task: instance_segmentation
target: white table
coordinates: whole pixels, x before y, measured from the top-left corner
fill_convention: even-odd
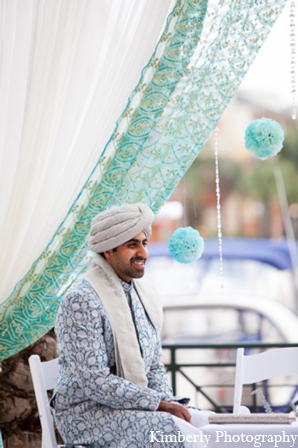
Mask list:
[[[200,435],[201,439],[197,446],[207,448],[234,448],[238,447],[265,448],[298,448],[298,422],[290,424],[210,424],[200,428]]]

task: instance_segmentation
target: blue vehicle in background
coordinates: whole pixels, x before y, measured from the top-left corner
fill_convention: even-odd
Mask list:
[[[259,321],[267,316],[280,334],[279,340],[289,341],[298,340],[298,326],[296,331],[294,323],[297,318],[297,294],[291,257],[287,242],[262,239],[223,239],[223,278],[221,278],[218,244],[217,239],[206,239],[204,251],[200,259],[189,264],[181,264],[175,261],[169,253],[166,243],[159,243],[149,244],[149,258],[147,262],[145,278],[155,287],[161,297],[166,316],[169,312],[174,313],[176,308],[180,310],[200,307],[211,308],[222,307],[239,310],[239,324],[245,324],[244,313],[245,308],[259,315]],[[251,340],[253,336],[242,329],[242,336],[244,340]],[[260,330],[254,332],[256,340],[265,340]],[[210,332],[202,332],[202,338],[212,338]],[[194,338],[191,325],[188,327],[189,338]],[[224,318],[221,325],[215,323],[214,330],[224,326]],[[227,342],[229,337],[222,332],[222,336]],[[289,328],[294,327],[292,337]],[[229,342],[236,341],[234,336]]]

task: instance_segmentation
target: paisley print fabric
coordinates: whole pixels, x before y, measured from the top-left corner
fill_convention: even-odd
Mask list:
[[[177,435],[178,428],[170,414],[156,411],[160,401],[174,399],[171,388],[169,387],[165,370],[161,360],[161,343],[153,326],[147,317],[144,309],[135,291],[131,286],[121,281],[125,294],[129,301],[148,380],[148,387],[138,386],[114,374],[115,370],[115,353],[111,326],[98,295],[85,279],[74,285],[64,298],[59,308],[55,330],[58,338],[59,356],[59,373],[52,401],[55,412],[55,419],[60,433],[66,443],[85,444],[108,447],[183,447],[183,442],[150,442],[151,431],[162,431],[168,435]]]

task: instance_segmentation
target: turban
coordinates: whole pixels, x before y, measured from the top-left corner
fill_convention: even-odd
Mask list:
[[[143,231],[147,239],[151,236],[151,224],[154,218],[154,215],[150,208],[145,204],[141,203],[136,203],[119,206],[114,206],[105,211],[102,212],[95,216],[91,222],[91,226],[87,241],[90,248],[93,252],[100,253],[113,249],[125,243]]]

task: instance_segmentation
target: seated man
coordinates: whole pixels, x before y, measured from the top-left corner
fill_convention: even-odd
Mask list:
[[[138,279],[142,277],[148,255],[146,247],[154,215],[146,204],[132,204],[108,209],[93,218],[88,239],[89,246],[96,254],[83,279],[73,285],[62,301],[58,313],[55,331],[58,339],[59,359],[59,375],[51,404],[55,410],[55,419],[60,433],[66,443],[113,447],[183,447],[177,422],[191,423],[191,414],[188,408],[179,403],[179,398],[173,397],[161,359],[161,344],[159,335],[162,323],[162,308],[154,290]],[[162,435],[172,436],[167,443]],[[181,399],[183,404],[187,404],[188,399]]]

